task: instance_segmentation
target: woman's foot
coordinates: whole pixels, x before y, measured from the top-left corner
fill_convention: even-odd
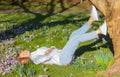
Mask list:
[[[104,21],[104,23],[100,26],[98,30],[96,30],[96,33],[99,34],[107,35],[107,28],[106,21]]]
[[[104,23],[99,27],[101,31],[101,32],[103,35],[107,35],[107,28],[106,21],[104,21]]]
[[[91,15],[87,23],[89,24],[87,25],[91,25],[93,22],[94,21],[98,21],[99,19],[98,13],[95,7],[92,5]]]
[[[89,23],[87,24],[91,26],[91,24],[92,24],[94,20],[93,17],[90,17],[87,23]]]
[[[94,21],[98,21],[99,19],[98,12],[96,8],[94,8],[96,7],[92,5],[91,16],[94,20]]]

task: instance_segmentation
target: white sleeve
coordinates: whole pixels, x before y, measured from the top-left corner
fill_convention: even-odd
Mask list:
[[[51,53],[47,55],[45,55],[33,54],[32,52],[30,57],[33,62],[33,63],[38,64],[43,63],[50,60],[57,52],[58,54],[58,50],[56,49],[54,49]]]
[[[45,55],[45,51],[50,48],[45,47],[42,47],[40,48],[39,48],[35,51],[30,54],[35,55]]]

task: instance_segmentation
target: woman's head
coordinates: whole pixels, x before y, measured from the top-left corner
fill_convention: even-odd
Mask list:
[[[30,58],[30,52],[27,50],[23,50],[25,51],[20,51],[17,55],[17,60],[22,64],[27,64],[29,62]]]

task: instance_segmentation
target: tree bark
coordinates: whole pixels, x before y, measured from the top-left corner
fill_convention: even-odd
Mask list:
[[[88,0],[91,1],[92,4],[97,7],[97,10],[98,8],[100,12],[101,11],[104,15],[105,17],[106,15],[106,11],[107,13],[108,7],[107,8],[108,4],[106,0]]]
[[[115,1],[117,0],[88,0],[91,1],[93,4],[94,5],[104,14],[107,24],[108,28],[108,32],[110,36],[110,37],[112,40],[114,51],[114,56],[115,60],[113,64],[111,64],[111,65],[106,71],[107,74],[109,74],[113,75],[120,74],[120,0]]]

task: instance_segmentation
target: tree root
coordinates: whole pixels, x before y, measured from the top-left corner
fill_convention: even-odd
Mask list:
[[[109,68],[105,71],[101,71],[97,73],[99,74],[107,76],[110,76],[108,77],[113,76],[120,75],[120,60],[116,60],[113,64],[109,66]]]

